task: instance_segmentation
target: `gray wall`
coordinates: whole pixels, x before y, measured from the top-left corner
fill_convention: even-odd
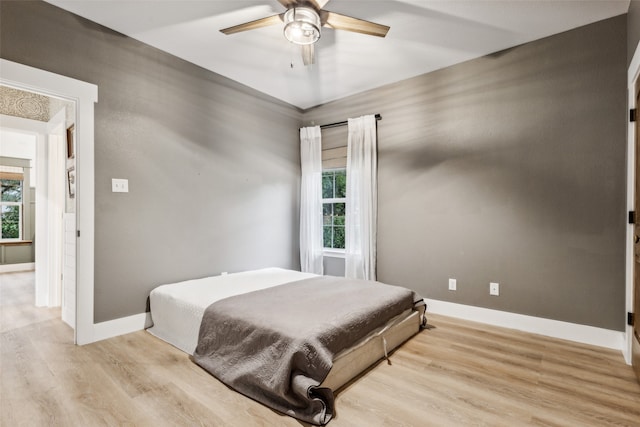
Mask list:
[[[628,36],[625,15],[342,100],[300,114],[296,109],[45,3],[2,1],[0,5],[0,54],[3,58],[98,84],[100,100],[96,106],[96,322],[144,312],[149,291],[160,283],[270,265],[298,268],[298,216],[299,154],[296,128],[304,123],[325,123],[370,113],[383,113],[379,126],[379,248],[378,271],[380,280],[409,286],[432,298],[622,330],[624,303],[624,235],[626,39],[637,40],[637,2],[631,2]],[[129,178],[129,194],[110,193],[110,178]],[[488,297],[488,281],[500,281],[502,296]],[[447,277],[458,278],[458,292],[447,292]]]
[[[19,244],[8,245],[6,244],[0,244],[0,265],[7,265],[29,263],[34,262],[34,255],[33,246],[31,243],[25,244]]]
[[[301,113],[296,109],[229,80],[43,2],[1,1],[0,6],[0,53],[3,58],[97,84],[99,100],[95,112],[96,233],[95,250],[95,321],[99,322],[144,312],[150,290],[160,284],[215,274],[269,266],[299,269],[298,238],[299,145],[296,129],[301,125]],[[126,194],[111,192],[111,178],[128,178],[130,192]]]
[[[621,16],[321,106],[305,112],[304,121],[321,124],[379,112],[384,117],[378,124],[379,197],[378,216],[378,277],[381,281],[407,286],[430,298],[618,330],[624,328],[626,93],[626,15]],[[501,296],[489,297],[489,281],[500,282]],[[457,278],[457,292],[447,291],[448,278]]]
[[[345,258],[341,257],[323,256],[323,265],[324,275],[344,277],[345,275]]]
[[[627,61],[629,65],[640,40],[640,0],[631,0],[627,16],[627,29],[628,33],[627,40]]]

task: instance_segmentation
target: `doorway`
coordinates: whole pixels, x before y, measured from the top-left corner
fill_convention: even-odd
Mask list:
[[[2,180],[4,201],[5,184],[13,184],[6,189],[15,188],[21,203],[13,207],[16,214],[2,220],[2,242],[3,255],[14,255],[3,257],[3,271],[17,271],[35,267],[33,305],[39,307],[62,307],[62,320],[75,330],[75,271],[65,266],[75,267],[75,241],[73,233],[65,233],[65,227],[75,230],[75,198],[70,185],[66,185],[69,173],[74,170],[73,141],[68,141],[68,130],[73,129],[75,121],[75,102],[64,101],[34,93],[0,86],[0,93],[4,99],[2,112],[11,115],[2,115],[0,131],[3,141],[0,151],[1,167],[8,168],[9,163],[19,164],[24,167],[21,174],[14,174],[19,180]]]
[[[75,332],[74,341],[80,345],[94,342],[94,208],[94,105],[97,101],[97,89],[95,85],[0,58],[0,84],[16,89],[29,91],[60,99],[70,100],[76,102],[76,121],[74,130],[76,143],[75,148],[76,167],[74,171],[76,207],[76,228],[73,232],[76,244],[76,260],[75,273],[76,283]]]
[[[636,316],[640,315],[640,221],[636,220],[634,227],[634,248],[633,252],[634,264],[634,270],[632,296],[632,316]],[[640,210],[640,121],[636,116],[635,121],[634,143],[635,151],[635,184],[634,188],[635,204],[635,209],[636,215]],[[630,323],[631,329],[631,353],[632,365],[639,383],[640,381],[640,321],[636,320]],[[634,89],[635,110],[631,110],[637,112],[640,105],[640,77],[637,77],[633,86]]]
[[[627,83],[629,112],[631,117],[628,117],[627,160],[627,206],[630,211],[635,211],[635,219],[630,216],[629,224],[627,228],[626,251],[626,310],[627,324],[625,334],[625,345],[623,350],[625,361],[633,367],[639,382],[640,380],[640,244],[640,213],[638,209],[640,205],[640,127],[638,113],[640,106],[640,43],[638,43],[628,69],[628,79]]]

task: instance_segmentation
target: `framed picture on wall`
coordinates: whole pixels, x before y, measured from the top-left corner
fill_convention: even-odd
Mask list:
[[[75,136],[75,125],[71,125],[68,129],[67,127],[66,135],[67,143],[67,158],[71,159],[75,157],[74,134]]]
[[[70,199],[75,197],[75,167],[73,166],[69,168],[68,167],[67,171],[68,189]]]

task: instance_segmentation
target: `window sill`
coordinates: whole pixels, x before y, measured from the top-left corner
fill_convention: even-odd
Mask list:
[[[336,258],[344,258],[346,257],[345,250],[337,249],[324,249],[323,252],[323,256],[327,257]]]
[[[14,246],[29,245],[33,243],[31,240],[15,240],[11,241],[0,241],[0,245],[5,246]]]

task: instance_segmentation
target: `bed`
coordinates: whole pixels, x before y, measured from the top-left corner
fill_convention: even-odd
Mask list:
[[[148,332],[193,356],[194,361],[230,387],[274,409],[313,424],[325,425],[334,415],[333,393],[412,336],[426,323],[422,298],[403,288],[363,281],[347,282],[343,279],[274,268],[211,277],[161,286],[150,292],[150,303],[153,325]],[[327,316],[333,323],[328,330],[312,340],[292,338],[294,332],[315,337],[317,324],[325,323],[322,316]],[[315,308],[318,304],[338,311],[341,304],[330,302],[339,300],[349,313],[338,322],[339,313],[322,314]],[[306,318],[307,326],[302,321],[284,322],[290,308],[294,319]],[[340,333],[339,344],[325,345]],[[349,291],[359,296],[351,303],[348,299]],[[286,367],[276,366],[286,359]],[[381,305],[375,298],[385,300]],[[382,292],[377,298],[375,292]],[[313,292],[330,293],[325,295]]]

